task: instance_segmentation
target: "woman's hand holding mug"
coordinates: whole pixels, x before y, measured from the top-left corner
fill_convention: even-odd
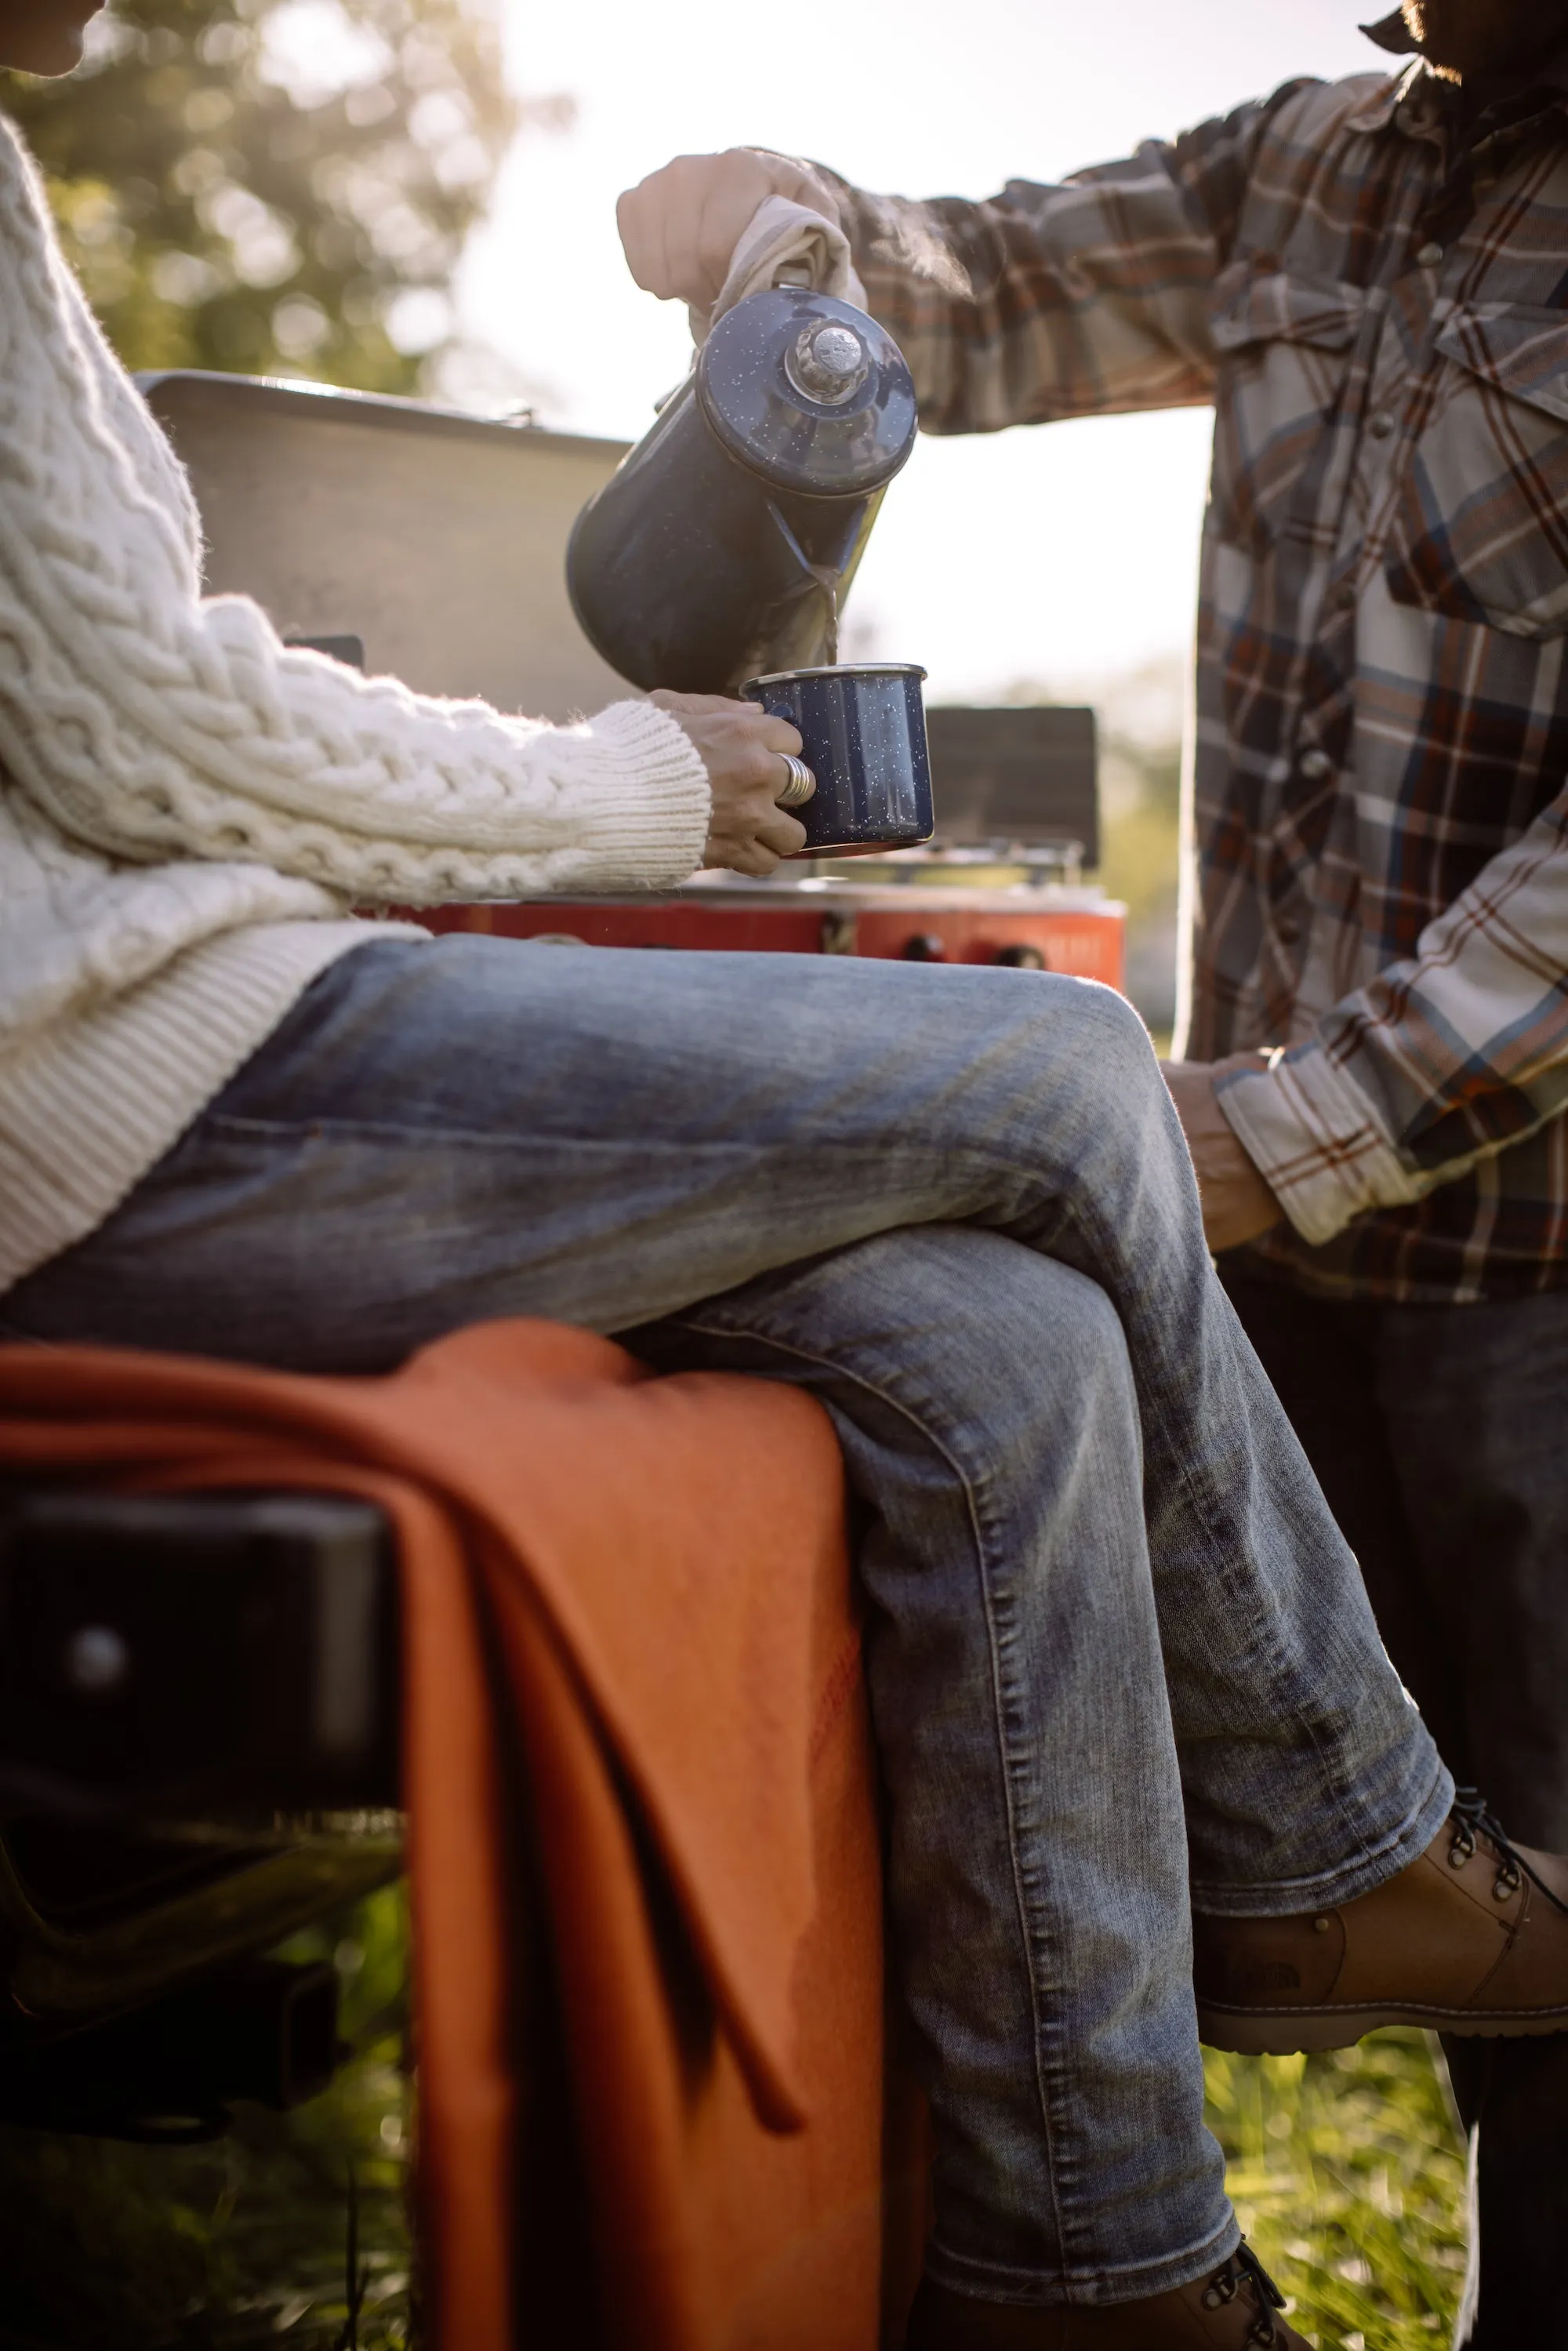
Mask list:
[[[802,740],[795,726],[751,704],[711,695],[680,694],[661,690],[650,696],[654,705],[676,719],[703,758],[712,787],[712,814],[703,861],[705,867],[724,867],[753,876],[764,876],[805,845],[806,833],[797,820],[779,805],[779,797],[799,782],[788,761],[799,759]]]

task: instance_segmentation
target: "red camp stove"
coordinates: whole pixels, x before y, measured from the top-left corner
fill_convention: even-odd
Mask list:
[[[667,894],[481,904],[418,910],[429,928],[594,946],[844,955],[1053,971],[1122,987],[1125,910],[1081,879],[1098,850],[1095,731],[1091,710],[1039,706],[983,710],[937,706],[928,713],[939,834],[930,846],[888,856],[800,862],[763,882],[710,872]]]
[[[746,883],[709,875],[667,895],[464,904],[417,910],[417,919],[436,933],[461,931],[573,945],[866,956],[950,964],[986,964],[1063,973],[1122,986],[1124,910],[1097,890],[1063,886],[1056,873],[999,883],[977,875],[936,853],[890,881],[849,880],[840,870]]]

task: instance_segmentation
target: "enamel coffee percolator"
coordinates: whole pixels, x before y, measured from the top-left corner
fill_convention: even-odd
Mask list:
[[[732,694],[755,675],[837,661],[837,617],[888,483],[909,456],[917,425],[915,386],[898,346],[869,316],[841,300],[807,288],[779,286],[740,301],[712,329],[689,377],[664,406],[655,423],[578,517],[567,556],[568,585],[578,619],[592,644],[621,674],[641,688]]]

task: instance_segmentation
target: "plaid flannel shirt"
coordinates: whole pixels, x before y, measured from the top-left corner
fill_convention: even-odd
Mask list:
[[[1467,124],[1454,91],[1417,59],[1398,77],[1297,83],[1180,138],[1055,186],[1012,182],[991,202],[876,198],[834,182],[869,299],[911,360],[926,430],[950,433],[1176,404],[1216,404],[1216,455],[1203,542],[1195,768],[1186,815],[1189,1001],[1180,1049],[1196,1060],[1269,1048],[1270,1066],[1227,1081],[1221,1106],[1290,1218],[1259,1246],[1289,1278],[1326,1293],[1443,1303],[1553,1288],[1568,1280],[1568,81],[1560,72]],[[1374,36],[1396,47],[1396,18]]]

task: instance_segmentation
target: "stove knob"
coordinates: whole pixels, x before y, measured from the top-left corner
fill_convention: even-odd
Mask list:
[[[938,935],[928,934],[915,934],[905,939],[902,952],[904,959],[920,962],[945,962],[947,957],[944,941]]]
[[[1044,956],[1039,948],[1026,944],[1016,944],[1003,946],[996,952],[995,961],[998,966],[1014,968],[1035,970],[1045,970],[1047,967]]]

